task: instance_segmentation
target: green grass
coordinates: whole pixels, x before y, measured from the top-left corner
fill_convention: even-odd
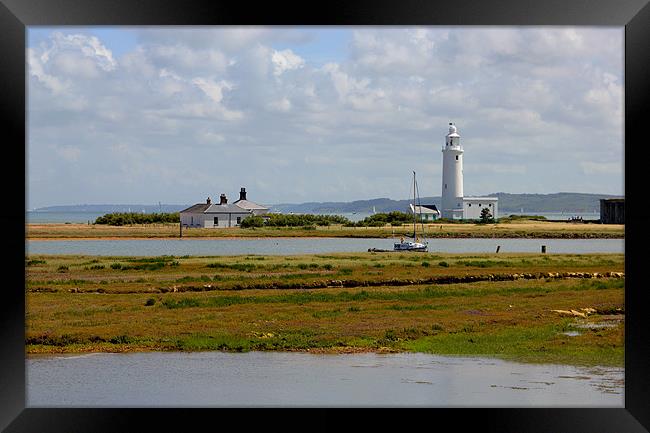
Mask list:
[[[410,339],[405,338],[396,343],[399,348],[415,352],[455,355],[482,355],[527,362],[548,363],[563,363],[577,365],[610,365],[617,366],[623,364],[624,350],[623,346],[581,344],[580,337],[569,337],[561,333],[573,329],[569,326],[570,322],[568,318],[563,323],[532,327],[499,329],[499,331],[446,333],[442,332]]]

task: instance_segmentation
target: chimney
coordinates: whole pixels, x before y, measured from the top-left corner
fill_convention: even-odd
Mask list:
[[[221,194],[220,197],[220,205],[227,204],[227,199],[225,194]]]
[[[211,203],[211,199],[209,196],[206,201],[206,202],[209,206]]]
[[[246,200],[246,191],[244,187],[241,187],[240,194],[240,200]]]

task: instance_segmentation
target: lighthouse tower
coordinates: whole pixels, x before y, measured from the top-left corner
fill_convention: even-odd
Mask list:
[[[446,143],[442,150],[443,156],[442,189],[442,201],[441,218],[450,218],[463,219],[463,149],[460,143],[460,136],[455,125],[449,122],[449,132],[446,136]]]

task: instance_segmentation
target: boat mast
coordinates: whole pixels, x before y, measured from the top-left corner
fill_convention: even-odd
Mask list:
[[[419,207],[419,217],[423,234],[423,236],[422,240],[426,243],[426,232],[425,232],[423,220],[422,215],[422,207],[419,194],[419,189],[417,185],[417,182],[415,182],[415,186],[417,195],[417,203]]]
[[[413,204],[414,224],[414,232],[413,236],[414,242],[417,242],[416,231],[416,211],[415,207],[416,203],[415,198],[416,193],[415,180],[415,171],[413,171],[414,177],[413,187],[414,195]]]

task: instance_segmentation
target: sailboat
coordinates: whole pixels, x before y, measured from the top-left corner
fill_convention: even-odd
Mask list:
[[[405,241],[403,237],[401,238],[399,242],[394,243],[394,251],[422,251],[426,252],[428,247],[428,243],[423,238],[423,242],[419,242],[416,229],[417,225],[416,198],[417,189],[417,185],[415,175],[415,171],[413,171],[413,203],[412,207],[414,219],[413,228],[413,241],[407,240]],[[419,195],[418,197],[418,203],[419,201]]]

